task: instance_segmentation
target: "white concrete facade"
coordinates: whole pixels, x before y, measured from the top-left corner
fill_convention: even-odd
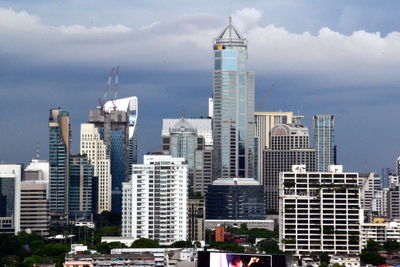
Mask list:
[[[98,178],[98,208],[97,213],[101,213],[103,211],[111,211],[111,204],[112,206],[111,197],[111,185],[112,181],[111,170],[111,162],[107,153],[107,148],[103,141],[100,137],[100,133],[94,124],[88,123],[81,124],[80,143],[80,154],[86,154],[91,164],[93,165],[94,169],[93,175]]]
[[[144,155],[144,164],[134,164],[132,167],[133,173],[130,181],[123,184],[122,209],[122,236],[126,237],[141,238],[148,238],[158,240],[161,245],[168,245],[176,241],[186,240],[187,236],[187,203],[188,199],[187,192],[187,177],[188,167],[183,158],[174,158],[169,155]]]
[[[286,252],[291,252],[298,257],[304,257],[312,253],[325,252],[331,255],[336,254],[357,254],[361,252],[359,237],[360,223],[363,211],[360,207],[360,189],[358,185],[358,173],[343,172],[341,166],[329,168],[330,172],[308,172],[301,168],[292,167],[293,171],[280,173],[279,186],[280,207],[279,212],[279,243],[280,249]]]

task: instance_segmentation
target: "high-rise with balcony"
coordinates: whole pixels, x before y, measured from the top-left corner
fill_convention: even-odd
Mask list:
[[[336,164],[336,151],[334,139],[334,116],[329,114],[319,114],[313,116],[313,145],[316,150],[316,165],[317,171],[323,172],[328,170],[328,166]]]
[[[187,240],[187,172],[188,168],[184,158],[175,158],[170,155],[144,155],[144,164],[137,164],[133,165],[133,172],[131,180],[123,184],[122,219],[122,236],[136,239],[143,238],[147,238],[158,240],[161,245],[169,245],[176,241]]]
[[[339,165],[332,165],[327,172],[307,172],[304,165],[294,165],[291,172],[280,172],[279,187],[280,206],[279,211],[279,245],[281,250],[292,253],[294,257],[316,256],[322,252],[330,254],[357,254],[361,253],[360,240],[360,213],[361,209],[360,196],[360,189],[358,183],[358,173],[343,172],[343,167]]]
[[[229,18],[229,24],[214,41],[214,47],[213,102],[213,131],[214,153],[213,165],[215,178],[254,177],[255,138],[254,127],[255,76],[253,72],[249,72],[247,68],[247,41],[236,29],[232,24],[231,18]]]
[[[50,175],[50,192],[49,209],[52,216],[64,219],[67,214],[68,216],[69,200],[69,171],[71,147],[71,130],[69,112],[59,109],[50,109],[49,128],[49,153]]]

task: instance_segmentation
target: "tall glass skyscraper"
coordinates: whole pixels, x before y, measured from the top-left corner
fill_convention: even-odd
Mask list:
[[[316,151],[316,167],[318,172],[327,172],[329,165],[336,165],[336,157],[334,137],[334,115],[326,114],[319,114],[313,116],[313,144]]]
[[[215,178],[254,177],[254,146],[255,134],[254,125],[255,77],[254,72],[247,72],[247,42],[245,38],[241,36],[232,24],[231,18],[229,18],[229,24],[214,41],[214,58],[213,93],[213,125],[214,157],[213,162]]]
[[[50,201],[49,209],[51,214],[59,217],[59,215],[63,216],[68,214],[69,202],[69,168],[70,160],[71,138],[71,133],[69,113],[60,109],[50,109],[49,128],[49,152],[50,174]]]

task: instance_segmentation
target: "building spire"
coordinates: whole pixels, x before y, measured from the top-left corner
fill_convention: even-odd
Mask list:
[[[40,152],[39,154],[40,150],[40,146],[39,141],[37,141],[36,146],[36,159],[40,159]]]

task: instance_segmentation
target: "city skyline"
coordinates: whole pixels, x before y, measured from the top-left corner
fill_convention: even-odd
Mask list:
[[[169,32],[174,36],[182,36],[182,42],[195,38],[198,43],[192,46],[195,64],[180,64],[180,59],[155,54],[145,65],[137,54],[123,47],[111,55],[112,63],[92,54],[87,54],[88,64],[73,57],[68,60],[55,55],[50,61],[48,56],[56,51],[48,48],[48,54],[39,65],[35,56],[28,60],[22,56],[27,52],[35,52],[35,45],[49,44],[44,41],[33,41],[31,50],[3,47],[0,57],[6,59],[10,55],[15,55],[21,64],[12,63],[7,70],[2,70],[6,81],[0,88],[6,102],[0,101],[3,113],[0,125],[4,130],[0,135],[0,160],[7,162],[27,162],[35,156],[36,141],[41,143],[41,158],[47,157],[46,130],[46,114],[50,108],[60,106],[71,115],[73,152],[78,152],[79,142],[79,124],[86,121],[87,110],[95,105],[102,93],[107,71],[112,64],[121,62],[121,97],[134,95],[138,97],[142,116],[138,139],[140,155],[159,147],[159,131],[162,117],[180,117],[183,113],[188,117],[207,116],[207,100],[211,95],[212,63],[210,50],[211,40],[227,22],[227,14],[214,14],[183,13],[175,19],[162,17],[157,25],[149,26],[146,34],[136,32],[137,27],[133,25],[124,26],[132,33],[125,34],[125,28],[118,26],[106,28],[97,22],[82,28],[70,26],[80,22],[73,20],[73,24],[60,21],[53,21],[37,7],[20,8],[9,3],[2,9],[2,32],[9,34],[10,29],[16,30],[12,37],[18,37],[24,27],[31,22],[38,27],[32,30],[41,34],[53,27],[58,37],[67,35],[70,41],[96,43],[95,25],[98,31],[106,33],[107,37],[115,35],[118,39],[100,40],[112,43],[124,40],[129,42],[131,34],[142,36],[145,45],[152,39],[148,34],[159,33],[163,37],[167,37],[164,33]],[[394,24],[387,20],[385,25],[376,22],[379,28],[364,27],[368,32],[359,31],[362,24],[350,26],[346,29],[334,27],[330,20],[326,25],[331,29],[313,26],[294,29],[282,22],[272,26],[266,15],[269,11],[260,7],[250,9],[237,2],[233,12],[233,25],[243,29],[249,44],[249,69],[257,71],[256,90],[256,111],[270,111],[283,110],[305,115],[304,123],[310,128],[312,115],[320,113],[334,114],[336,118],[335,132],[338,149],[338,163],[344,164],[348,171],[362,171],[367,164],[367,169],[379,172],[384,166],[393,168],[399,147],[395,134],[399,126],[390,123],[392,131],[380,131],[390,121],[394,121],[398,108],[394,101],[398,99],[397,78],[389,66],[398,66],[392,53],[400,47],[395,40]],[[302,73],[296,66],[305,60],[295,53],[303,50],[307,56],[309,50],[296,46],[300,41],[312,46],[321,52],[332,52],[334,56],[341,51],[359,66],[366,62],[367,48],[376,49],[376,43],[382,41],[385,45],[374,58],[370,68],[357,68],[352,77],[344,74],[339,81],[335,79],[354,66],[328,56],[327,60],[333,60],[330,68],[324,68],[313,74],[316,68],[309,65],[320,66],[321,62],[315,57],[308,58],[309,63]],[[175,56],[182,46],[172,44],[170,39],[166,39],[166,46]],[[277,85],[264,106],[263,96],[266,90],[273,83]],[[265,48],[268,53],[259,59],[254,55],[267,43],[273,43]],[[194,26],[191,30],[184,28],[173,30],[175,24]],[[154,113],[154,107],[165,105],[169,108]],[[345,42],[353,44],[351,51],[342,48]],[[388,10],[393,7],[386,3],[377,10]],[[346,4],[340,2],[337,8],[343,11]],[[132,62],[121,59],[121,55],[128,55]],[[381,29],[382,35],[370,33]],[[279,56],[273,57],[270,51],[274,51]],[[18,22],[11,28],[10,21]],[[255,38],[257,33],[266,38]],[[355,22],[364,21],[356,16]],[[316,10],[325,10],[321,5]],[[307,81],[311,77],[318,77],[314,80]],[[106,21],[106,25],[117,23]],[[15,110],[15,103],[21,106]],[[18,141],[10,140],[12,135]],[[18,13],[25,9],[28,13]],[[200,35],[196,39],[192,33]],[[94,67],[94,62],[102,62]],[[41,101],[46,96],[46,104]],[[11,124],[14,119],[19,124]],[[87,52],[87,48],[83,46],[83,51]],[[286,60],[289,55],[292,61]],[[180,98],[174,99],[178,93]],[[61,75],[60,69],[65,70]],[[309,35],[303,33],[309,31]]]

